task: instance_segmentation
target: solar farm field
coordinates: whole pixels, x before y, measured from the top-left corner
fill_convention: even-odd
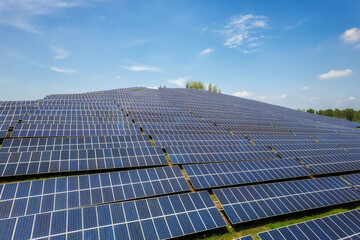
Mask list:
[[[167,89],[128,88],[79,94],[54,94],[36,101],[9,101],[0,103],[0,239],[100,239],[169,239],[174,238],[207,239],[360,239],[360,134],[359,123],[316,115],[246,99],[206,91],[190,89]],[[272,230],[260,226],[283,220],[288,224]],[[246,237],[247,230],[258,226],[258,231]],[[354,210],[337,212],[342,208]],[[312,214],[317,217],[301,219]]]

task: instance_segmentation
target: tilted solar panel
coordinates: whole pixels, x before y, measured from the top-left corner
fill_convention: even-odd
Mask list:
[[[312,170],[317,174],[323,174],[352,171],[360,170],[360,154],[347,154],[335,155],[307,157],[298,158],[302,161]]]
[[[241,162],[232,162],[208,164],[186,165],[182,165],[190,179],[191,183],[195,189],[199,189],[224,186],[257,182],[279,179],[290,178],[310,175],[314,174],[296,159],[275,159],[273,160],[245,161]]]
[[[199,163],[222,162],[248,160],[278,159],[279,157],[266,146],[228,146],[224,145],[222,146],[192,146],[170,147],[165,148],[171,160],[175,164],[186,164]]]
[[[263,218],[311,209],[360,200],[360,193],[338,177],[329,177],[327,178],[312,179],[275,183],[234,188],[222,189],[215,189],[214,192],[224,209],[232,224],[255,220]]]
[[[43,180],[36,180],[17,183],[0,184],[0,219],[29,215],[57,210],[80,207],[146,197],[185,191],[189,191],[190,187],[187,183],[179,167],[175,166],[174,167],[152,168],[136,170],[75,176],[69,177],[52,178]]]
[[[17,152],[38,151],[71,150],[93,149],[118,148],[152,147],[152,145],[150,141],[148,136],[144,135],[127,135],[123,136],[99,136],[77,137],[68,137],[46,138],[27,138],[5,139],[0,149],[0,152]]]
[[[344,239],[350,240],[351,239],[359,239],[360,235],[360,210],[355,210],[317,219],[304,222],[264,232],[258,234],[261,240],[271,240],[275,239],[284,240],[307,239],[329,239],[333,240]]]
[[[0,153],[0,176],[7,176],[24,175],[59,172],[79,171],[105,169],[124,168],[145,166],[168,165],[167,161],[163,153],[161,148],[153,147],[144,147],[140,148],[124,148],[76,150],[48,151]]]
[[[23,217],[19,217],[0,220],[0,233],[3,240],[12,239],[39,239],[52,237],[52,239],[97,239],[100,235],[102,239],[130,239],[134,240],[143,239],[165,239],[182,236],[194,233],[226,226],[226,224],[207,192],[196,192],[148,199],[81,208],[70,209],[32,215]]]

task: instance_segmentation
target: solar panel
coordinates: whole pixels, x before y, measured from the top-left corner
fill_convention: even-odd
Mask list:
[[[226,224],[207,192],[196,192],[148,199],[81,208],[70,209],[7,219],[0,221],[0,232],[3,239],[36,239],[53,237],[51,239],[98,239],[99,235],[103,239],[165,239],[183,236],[194,233],[226,226]]]
[[[252,236],[250,235],[246,236],[236,239],[239,240],[254,240]]]
[[[312,170],[317,174],[322,174],[342,172],[360,170],[360,154],[343,154],[339,155],[318,156],[310,157],[311,156],[299,158],[302,161]]]
[[[116,148],[125,148],[148,147],[152,146],[148,136],[144,135],[127,135],[123,136],[99,136],[77,137],[67,137],[45,138],[27,138],[5,139],[0,149],[0,152],[16,152],[39,151],[71,150],[95,149]]]
[[[137,170],[85,175],[66,177],[54,178],[13,183],[9,183],[0,185],[0,219],[30,215],[59,210],[113,202],[159,195],[185,191],[189,191],[190,187],[187,183],[179,167],[175,166],[174,167],[152,168]]]
[[[359,239],[360,233],[360,210],[355,210],[317,219],[304,222],[264,232],[258,234],[261,240],[270,240],[277,239],[281,240],[298,239]]]
[[[139,127],[133,124],[129,125],[119,124],[16,124],[13,131],[11,135],[13,137],[43,137],[66,136],[98,136],[121,135],[136,135],[141,134]]]
[[[194,146],[172,147],[166,147],[166,150],[173,164],[179,164],[204,163],[215,162],[224,162],[231,161],[252,160],[275,159],[280,158],[266,146],[228,146],[225,145],[221,146]]]
[[[182,165],[190,179],[191,183],[195,189],[199,189],[224,186],[257,182],[279,179],[290,178],[310,175],[314,174],[296,159],[275,159],[273,160],[247,161],[206,164],[188,165]]]
[[[10,125],[8,124],[1,124],[1,121],[0,123],[0,138],[5,138],[6,136]]]
[[[358,188],[360,191],[360,174],[352,174],[348,175],[345,175],[341,176],[343,179],[356,188]]]
[[[360,193],[337,177],[329,177],[327,178],[311,179],[305,180],[284,182],[234,188],[222,189],[215,189],[214,193],[219,200],[232,224],[244,222],[295,212],[349,202],[360,200]]]
[[[246,138],[241,136],[227,135],[194,135],[189,134],[187,135],[156,135],[152,136],[156,146],[166,147],[171,146],[195,146],[197,145],[202,146],[225,145],[249,145],[251,144]]]
[[[60,172],[79,171],[102,169],[127,168],[132,167],[147,166],[166,165],[168,164],[161,148],[153,147],[144,147],[140,148],[124,148],[76,150],[47,151],[0,153],[0,176],[28,175],[35,174]]]

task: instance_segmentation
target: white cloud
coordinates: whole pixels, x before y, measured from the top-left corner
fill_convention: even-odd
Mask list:
[[[55,67],[51,67],[50,69],[57,72],[69,74],[76,73],[76,71],[71,69],[63,69]]]
[[[277,97],[280,99],[285,99],[287,96],[287,94],[283,94],[283,95]]]
[[[121,76],[117,76],[114,78],[118,79],[121,79]]]
[[[267,98],[266,96],[260,96],[259,99],[263,100]]]
[[[119,66],[122,68],[126,70],[135,71],[135,72],[142,71],[161,72],[160,71],[161,69],[157,67],[148,66],[144,65],[134,65],[130,66]]]
[[[268,18],[264,16],[257,16],[250,14],[247,15],[239,15],[232,17],[230,21],[220,33],[225,36],[225,40],[224,45],[230,48],[235,48],[242,47],[248,54],[250,50],[245,49],[248,48],[255,47],[261,44],[260,39],[263,38],[259,31],[268,27]]]
[[[200,52],[200,55],[205,55],[213,52],[215,50],[212,48],[206,48],[208,49],[204,49],[204,50]]]
[[[65,50],[58,47],[56,47],[52,46],[51,48],[55,54],[56,55],[52,58],[57,59],[63,59],[69,56],[70,55],[68,51]]]
[[[348,101],[352,101],[357,100],[355,99],[357,98],[352,96],[348,98]]]
[[[353,43],[360,42],[360,29],[356,28],[352,28],[350,29],[345,31],[340,37],[342,40],[348,43]]]
[[[37,33],[41,32],[37,28],[32,25],[32,20],[35,16],[42,15],[49,15],[53,13],[58,10],[74,7],[82,4],[82,0],[1,0],[0,5],[0,24],[14,27],[28,32]]]
[[[338,77],[344,76],[352,73],[352,70],[351,69],[347,69],[345,70],[332,70],[327,73],[321,74],[317,77],[319,77],[319,79],[324,79]]]
[[[159,87],[157,86],[146,86],[146,88],[151,89],[159,89]]]
[[[188,79],[187,77],[181,77],[183,78],[173,79],[168,79],[169,84],[170,83],[175,84],[181,87],[185,86],[185,84]]]
[[[304,86],[300,89],[304,91],[305,91],[309,89],[309,87],[305,86]]]
[[[240,97],[249,97],[253,95],[253,93],[246,91],[240,91],[232,93],[233,96]]]

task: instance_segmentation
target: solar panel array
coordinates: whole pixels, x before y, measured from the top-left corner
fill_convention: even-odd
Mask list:
[[[346,212],[309,221],[281,228],[275,229],[270,231],[264,232],[258,234],[261,240],[271,240],[275,239],[284,240],[307,239],[329,239],[333,240],[342,239],[359,239],[360,235],[360,210],[355,210]]]
[[[128,88],[79,94],[54,94],[35,101],[0,101],[0,239],[167,239],[223,227],[227,225],[223,218],[229,219],[231,224],[253,221],[264,218],[360,200],[360,174],[342,175],[347,172],[356,173],[360,170],[360,133],[357,123],[315,115],[237,97],[192,89],[167,89]],[[219,200],[219,206],[214,204],[215,197]],[[240,239],[253,239],[249,236]]]
[[[239,223],[279,215],[296,212],[344,203],[351,202],[360,200],[360,192],[356,190],[336,176],[328,178],[324,178],[284,182],[242,187],[213,190],[216,195],[232,223]]]

